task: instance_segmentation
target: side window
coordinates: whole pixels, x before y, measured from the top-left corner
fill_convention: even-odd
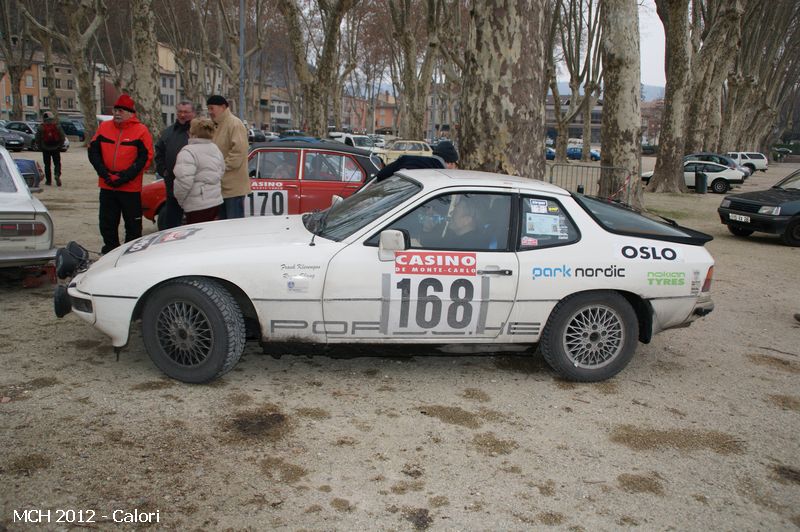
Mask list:
[[[740,156],[742,160],[746,160],[750,158],[745,153],[741,153]]]
[[[698,167],[699,166],[695,163],[689,163],[684,166],[684,172],[693,173],[697,171]]]
[[[297,173],[299,154],[295,151],[286,152],[278,151],[261,151],[258,153],[257,174],[255,177],[262,179],[293,180],[297,179]],[[251,170],[250,176],[254,177]]]
[[[520,251],[570,244],[577,241],[580,237],[579,231],[558,202],[551,199],[539,198],[525,196],[521,198],[522,203],[520,211],[521,215],[521,227],[519,243]]]
[[[703,172],[713,173],[717,173],[723,170],[724,170],[724,168],[718,165],[712,164],[705,164],[707,165],[703,165]]]
[[[505,251],[508,247],[511,195],[458,193],[440,196],[430,200],[390,225],[387,229],[397,229],[405,231],[409,237],[411,249],[432,249],[486,251]],[[377,244],[377,235],[367,243]]]
[[[347,182],[362,182],[365,177],[365,173],[357,163],[350,157],[344,157],[344,165],[343,180]]]
[[[762,154],[758,153],[749,153],[747,154],[750,159],[758,159],[756,160],[764,159],[764,157]]]
[[[258,178],[258,162],[260,153],[255,153],[248,161],[248,174],[250,178]]]
[[[307,151],[305,156],[304,171],[304,180],[319,181],[356,181],[361,179],[361,174],[354,175],[346,170],[346,164],[349,158],[342,155],[329,153],[313,152]]]

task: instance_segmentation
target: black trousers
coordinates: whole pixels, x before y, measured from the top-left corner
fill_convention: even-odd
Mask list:
[[[142,220],[141,197],[140,192],[126,192],[104,189],[100,189],[99,205],[99,227],[104,243],[101,253],[106,254],[120,245],[118,230],[121,215],[124,221],[125,235],[125,243],[140,238],[142,231]]]
[[[164,206],[159,214],[158,221],[158,226],[159,230],[174,228],[182,225],[184,213],[182,209],[174,196],[174,177],[164,177],[166,189],[166,198]]]
[[[45,176],[45,180],[47,184],[51,184],[51,159],[54,165],[55,177],[61,177],[61,158],[59,150],[42,150]]]

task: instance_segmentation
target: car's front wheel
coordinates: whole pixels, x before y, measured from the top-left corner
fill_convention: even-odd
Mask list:
[[[800,218],[796,218],[791,220],[783,234],[781,236],[782,241],[787,245],[796,247],[800,246]]]
[[[638,319],[632,307],[624,297],[614,292],[597,291],[572,295],[559,302],[553,311],[544,330],[540,343],[540,349],[547,363],[564,378],[572,381],[591,382],[601,381],[614,376],[627,366],[633,355],[638,342]]]
[[[144,343],[150,357],[159,369],[172,378],[189,383],[202,383],[210,381],[231,370],[241,357],[245,342],[245,322],[240,308],[236,301],[225,288],[213,280],[202,278],[185,278],[171,281],[160,287],[148,299],[143,309],[142,322],[142,331]]]
[[[720,179],[713,180],[711,187],[712,191],[716,193],[724,193],[728,191],[730,187],[728,182],[724,179]]]
[[[728,225],[728,229],[733,235],[741,237],[746,237],[751,235],[755,231],[751,230],[742,228],[736,226]]]

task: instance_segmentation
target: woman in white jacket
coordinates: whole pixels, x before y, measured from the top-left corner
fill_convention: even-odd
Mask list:
[[[224,156],[212,140],[215,129],[213,121],[207,118],[196,118],[191,121],[189,132],[190,136],[188,143],[178,154],[174,170],[174,196],[184,211],[188,224],[210,221],[214,220],[223,201],[221,189],[221,180],[225,170]]]

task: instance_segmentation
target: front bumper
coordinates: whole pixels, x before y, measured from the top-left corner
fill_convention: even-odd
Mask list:
[[[718,212],[721,223],[727,225],[742,229],[773,234],[782,234],[785,230],[792,216],[780,216],[766,215],[735,210],[719,207]],[[747,217],[749,221],[734,220],[730,218],[730,214]]]
[[[74,282],[69,285],[67,291],[72,312],[82,319],[110,337],[113,347],[122,347],[127,344],[129,336],[132,315],[137,302],[137,298],[112,296],[93,295],[78,291]],[[56,308],[59,302],[56,300]]]

